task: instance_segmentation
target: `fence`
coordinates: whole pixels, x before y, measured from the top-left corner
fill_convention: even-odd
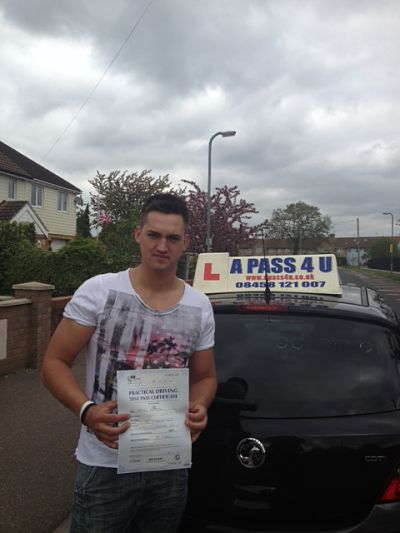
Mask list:
[[[367,264],[369,268],[374,269],[386,270],[389,271],[390,269],[390,258],[379,258],[377,259],[370,259]],[[394,257],[393,260],[393,270],[399,273],[400,269],[400,257]]]

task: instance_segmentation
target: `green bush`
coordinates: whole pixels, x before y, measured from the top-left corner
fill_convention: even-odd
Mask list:
[[[132,215],[132,219],[123,221],[116,224],[111,224],[103,228],[99,236],[99,240],[103,243],[106,250],[110,266],[110,271],[120,271],[132,266],[133,258],[139,255],[139,247],[135,241],[134,232],[137,225],[137,220]]]
[[[27,240],[22,240],[13,247],[13,254],[7,260],[2,282],[2,288],[1,292],[11,294],[12,290],[12,285],[32,281],[39,281],[43,283],[49,283],[51,279],[51,268],[49,264],[50,252],[46,252],[39,249]]]
[[[59,250],[55,252],[44,251],[37,248],[35,244],[34,224],[0,223],[0,294],[12,294],[12,285],[19,283],[34,281],[51,284],[55,286],[54,296],[71,295],[85,281],[90,277],[107,272],[115,272],[126,269],[135,262],[139,262],[139,249],[134,239],[133,232],[133,221],[127,221],[114,227],[103,230],[100,239],[86,238],[76,238]],[[178,276],[185,277],[185,258],[183,254],[178,267]]]
[[[73,293],[79,285],[92,276],[110,271],[110,265],[104,245],[96,239],[88,238],[76,238],[59,250],[53,254],[53,258],[54,264],[52,269],[53,273],[52,282],[56,286],[55,295],[68,295]]]
[[[0,222],[0,252],[2,253],[7,250],[10,250],[18,241],[26,239],[33,244],[35,243],[35,229],[33,223],[2,222]]]
[[[30,267],[31,263],[35,263],[29,254],[30,250],[37,250],[35,246],[35,231],[34,224],[28,223],[4,222],[0,222],[0,293],[4,293],[11,294],[11,284],[26,281],[22,271],[25,266]]]
[[[45,251],[38,249],[34,243],[34,226],[27,224],[8,223],[0,225],[0,294],[12,294],[12,286],[15,284],[34,281],[51,284],[55,286],[54,296],[72,294],[80,284],[90,277],[95,275],[113,270],[113,266],[102,243],[92,238],[79,238],[75,239],[56,252]]]

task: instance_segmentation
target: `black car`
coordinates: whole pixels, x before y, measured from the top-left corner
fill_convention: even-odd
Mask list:
[[[193,461],[189,483],[189,500],[181,531],[263,532],[400,533],[400,326],[395,314],[373,290],[351,286],[342,286],[339,294],[326,294],[301,291],[265,294],[264,290],[251,292],[242,291],[210,294],[216,318],[216,341],[215,350],[219,385],[216,399],[209,411],[208,427],[193,448]]]

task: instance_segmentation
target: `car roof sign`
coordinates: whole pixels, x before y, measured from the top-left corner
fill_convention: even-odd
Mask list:
[[[228,253],[203,253],[198,256],[193,286],[206,293],[210,294],[232,292],[259,292],[265,290],[266,274],[271,292],[294,292],[338,295],[342,294],[335,254],[301,255],[249,256],[230,257]]]

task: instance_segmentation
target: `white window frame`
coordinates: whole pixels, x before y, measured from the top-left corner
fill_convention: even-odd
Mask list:
[[[8,199],[16,200],[17,184],[17,180],[14,178],[8,177]]]
[[[41,185],[32,184],[31,187],[31,205],[35,207],[42,207],[43,205],[43,199],[44,189]]]
[[[67,212],[68,208],[68,196],[67,192],[63,191],[59,191],[58,194],[58,211],[61,212]]]

